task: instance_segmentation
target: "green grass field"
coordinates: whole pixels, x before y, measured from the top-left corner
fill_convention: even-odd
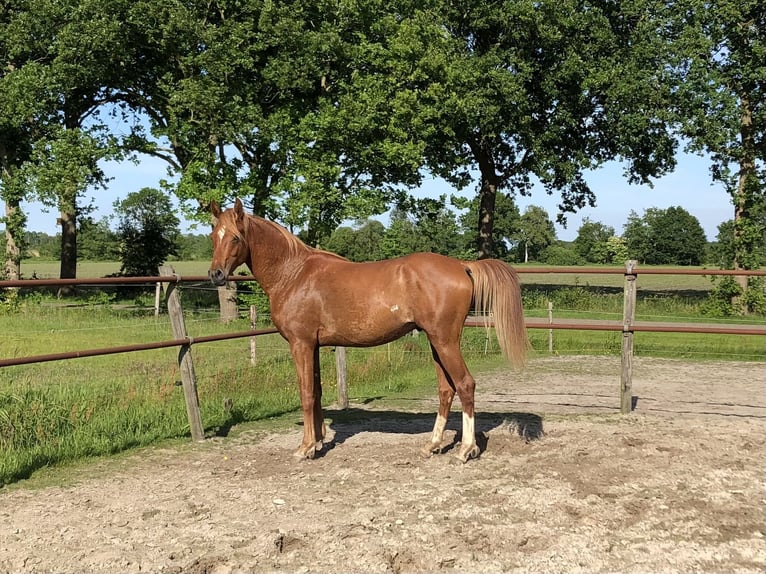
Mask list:
[[[37,473],[41,469],[187,437],[189,432],[177,363],[177,348],[0,368],[0,485],[13,483]],[[152,293],[84,288],[76,299],[59,300],[51,295],[25,294],[12,304],[0,305],[0,357],[7,358],[168,340],[173,339],[167,315],[153,316]],[[275,334],[257,339],[258,364],[250,365],[248,338],[193,346],[193,353],[204,422],[208,435],[225,434],[234,426],[247,422],[283,421],[288,412],[293,423],[299,405],[293,364],[285,342]],[[388,346],[348,350],[349,387],[351,400],[393,400],[434,394],[435,380],[427,339],[422,336],[404,338]],[[549,299],[554,302],[554,317],[621,318],[622,275],[522,275],[525,311],[528,316],[545,316]],[[765,360],[764,338],[753,336],[638,333],[635,339],[635,354],[699,360]],[[703,277],[644,276],[652,288],[639,287],[638,320],[707,320],[699,316],[699,306],[711,284]],[[181,286],[188,333],[193,337],[248,329],[247,308],[241,308],[243,318],[230,325],[219,323],[215,292],[209,285]],[[614,332],[555,331],[554,353],[619,355],[622,335]],[[502,365],[495,340],[480,327],[465,330],[463,345],[467,362],[474,373]],[[331,349],[322,349],[321,357],[325,404],[333,402],[336,394],[334,356]],[[116,271],[118,264],[83,263],[79,277],[99,277]],[[548,330],[531,329],[529,333],[535,354],[548,354]],[[208,262],[181,262],[173,265],[182,276],[205,275]],[[57,264],[36,268],[36,276],[57,275]],[[224,409],[224,399],[232,399],[233,409]],[[747,319],[762,324],[763,317]]]

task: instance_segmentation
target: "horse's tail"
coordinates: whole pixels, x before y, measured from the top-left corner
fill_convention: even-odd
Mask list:
[[[491,312],[496,335],[503,355],[518,367],[525,365],[526,354],[530,347],[524,320],[520,285],[517,273],[508,264],[496,259],[486,259],[465,262],[473,279],[474,289],[474,303],[476,312],[487,318]]]

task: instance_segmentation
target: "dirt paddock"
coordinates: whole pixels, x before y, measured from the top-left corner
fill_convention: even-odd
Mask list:
[[[618,412],[619,358],[553,357],[536,359],[525,373],[498,372],[477,376],[477,425],[483,450],[481,457],[464,465],[454,462],[449,452],[425,460],[417,452],[427,440],[435,417],[435,400],[407,401],[384,410],[375,401],[343,411],[327,411],[330,440],[319,459],[298,462],[290,455],[300,440],[300,427],[283,434],[248,432],[194,446],[152,450],[83,468],[71,486],[0,491],[0,572],[331,572],[763,572],[766,567],[764,467],[766,448],[766,370],[763,364],[635,359],[636,412],[623,418]],[[454,412],[448,431],[455,437],[461,416]]]

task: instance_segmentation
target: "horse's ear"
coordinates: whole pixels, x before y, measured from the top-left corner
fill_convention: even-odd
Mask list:
[[[240,199],[236,198],[235,202],[234,207],[235,216],[237,221],[243,221],[245,213],[243,205]]]
[[[220,216],[222,212],[221,211],[219,204],[214,200],[212,200],[209,205],[209,210],[214,220],[217,220]]]

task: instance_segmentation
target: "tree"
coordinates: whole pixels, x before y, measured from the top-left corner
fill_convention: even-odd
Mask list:
[[[349,258],[353,248],[354,240],[354,230],[348,226],[342,226],[335,229],[332,233],[319,247],[347,258]]]
[[[523,244],[523,251],[524,255],[523,260],[526,264],[530,259],[538,260],[542,252],[554,242],[556,237],[554,224],[550,219],[546,210],[539,206],[530,205],[525,210],[520,219],[519,226],[519,231],[517,237],[520,248]]]
[[[108,219],[104,218],[98,222],[89,217],[81,217],[78,223],[79,227],[78,232],[78,257],[90,261],[113,261],[119,258],[120,253],[119,246],[119,240],[115,233],[110,229]]]
[[[193,260],[206,260],[212,258],[212,240],[209,234],[183,234],[178,237],[178,251],[177,258],[184,261]]]
[[[393,209],[391,216],[391,220],[384,237],[381,245],[385,258],[393,258],[415,252],[420,251],[421,244],[415,224],[404,210],[400,209]]]
[[[666,209],[650,208],[646,210],[643,217],[638,217],[633,211],[625,228],[623,236],[627,245],[629,256],[647,264],[700,265],[703,259],[707,241],[704,231],[697,218],[680,207],[671,207]]]
[[[605,258],[605,262],[618,264],[622,265],[629,260],[627,244],[623,238],[612,234],[607,240],[605,247],[606,254]]]
[[[640,263],[644,263],[652,248],[651,243],[649,226],[647,225],[646,218],[651,216],[652,211],[646,209],[644,217],[640,216],[636,211],[631,210],[626,223],[623,227],[623,238],[627,246],[628,258],[637,260]]]
[[[599,222],[592,221],[586,217],[578,230],[578,234],[573,243],[576,251],[585,261],[592,263],[607,263],[611,261],[608,245],[609,239],[614,236],[614,228]]]
[[[493,233],[494,254],[498,258],[505,260],[511,260],[512,251],[518,242],[520,219],[521,215],[513,196],[510,194],[499,192],[495,198]],[[473,258],[477,258],[476,226],[479,216],[480,197],[478,193],[474,198],[468,199],[453,196],[453,204],[460,209],[466,210],[459,218],[463,234],[464,251]]]
[[[718,0],[709,4],[698,0],[687,0],[672,6],[680,32],[676,48],[673,70],[676,76],[678,107],[683,135],[689,139],[691,150],[708,152],[712,159],[712,176],[714,181],[722,182],[732,197],[734,208],[731,267],[735,269],[755,269],[763,264],[764,223],[761,215],[766,198],[766,62],[766,5],[759,0]],[[746,282],[744,276],[740,284],[744,289]]]
[[[174,212],[173,206],[168,197],[158,190],[151,188],[144,188],[139,191],[131,193],[123,200],[119,200],[114,203],[115,213],[119,220],[117,232],[120,242],[120,256],[122,263],[120,274],[128,276],[157,276],[159,266],[166,261],[168,257],[177,253],[177,247],[179,231],[179,221]]]
[[[264,3],[259,0],[169,3],[140,0],[131,7],[130,26],[145,48],[135,61],[136,79],[127,87],[125,100],[136,113],[150,118],[150,134],[137,122],[132,139],[135,149],[165,158],[182,177],[175,193],[203,209],[212,198],[223,204],[234,194],[242,198],[254,213],[278,219],[292,229],[302,229],[305,240],[314,246],[327,238],[342,220],[364,218],[384,211],[401,184],[410,185],[418,181],[423,148],[390,122],[389,94],[397,89],[386,75],[367,73],[386,66],[388,38],[399,25],[399,9],[379,1],[368,5],[322,3],[303,0]]]
[[[103,183],[103,174],[98,165],[98,160],[116,157],[115,143],[98,117],[99,108],[113,97],[112,87],[125,69],[120,64],[126,42],[115,8],[127,3],[117,1],[105,3],[94,0],[25,0],[6,13],[0,47],[9,58],[9,65],[4,67],[2,92],[19,97],[11,112],[8,129],[17,134],[23,134],[19,145],[0,151],[7,164],[18,169],[15,174],[6,169],[4,179],[19,179],[25,187],[24,198],[33,195],[44,203],[59,208],[61,231],[61,278],[76,277],[77,261],[77,218],[81,209],[80,198],[86,187]],[[7,212],[18,208],[18,193],[5,194]]]
[[[673,168],[675,144],[665,109],[672,87],[665,82],[666,47],[656,15],[660,10],[649,0],[624,4],[565,1],[478,3],[466,0],[425,6],[407,23],[412,30],[407,63],[396,71],[397,101],[409,99],[417,114],[410,124],[417,127],[425,141],[426,166],[461,189],[470,181],[475,170],[479,172],[478,253],[480,258],[496,255],[493,243],[495,203],[499,192],[529,195],[536,177],[550,193],[561,193],[560,220],[569,212],[596,201],[582,173],[614,158],[626,159],[631,182],[644,182]]]
[[[46,45],[49,35],[44,33],[28,34],[29,30],[22,24],[29,9],[28,3],[19,2],[11,4],[6,3],[0,11],[0,100],[0,197],[6,205],[2,221],[5,225],[5,254],[2,275],[10,279],[19,279],[21,275],[21,261],[25,248],[25,236],[26,216],[21,209],[21,203],[27,196],[27,189],[20,172],[21,167],[29,160],[33,147],[33,143],[40,135],[41,103],[46,101],[45,76],[41,71],[45,62]],[[43,28],[43,19],[30,18],[29,21]]]
[[[385,227],[380,221],[374,220],[366,220],[359,228],[355,230],[354,237],[355,239],[356,255],[353,260],[360,261],[375,261],[384,259],[381,243],[385,234]]]

